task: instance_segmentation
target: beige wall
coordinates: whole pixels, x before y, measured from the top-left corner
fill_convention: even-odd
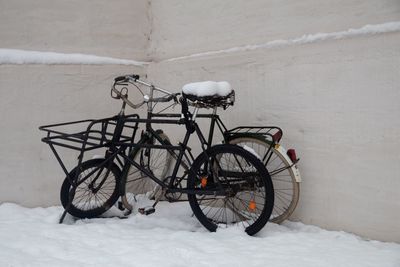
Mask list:
[[[294,39],[306,34],[342,31],[367,25],[400,20],[400,3],[396,0],[368,1],[261,1],[177,1],[93,1],[0,1],[0,47],[43,51],[74,52],[152,61],[148,68],[112,65],[105,66],[63,65],[0,65],[0,121],[1,125],[0,160],[0,201],[11,201],[30,206],[58,204],[59,187],[64,176],[48,147],[39,141],[42,135],[36,128],[41,124],[114,114],[119,107],[109,96],[108,90],[113,76],[118,74],[137,72],[148,75],[149,80],[176,92],[187,82],[203,80],[228,80],[237,92],[237,101],[234,107],[220,113],[229,126],[248,124],[281,126],[284,131],[283,146],[295,147],[301,159],[299,164],[303,179],[300,204],[292,218],[331,229],[350,231],[369,238],[400,242],[398,223],[400,219],[400,164],[400,123],[400,90],[400,32],[396,32],[328,40],[314,43],[216,55],[168,62],[164,59],[238,46],[263,43],[281,39]],[[176,136],[176,130],[168,128],[169,136]]]
[[[116,65],[99,66],[63,65],[59,66],[45,65],[0,65],[0,129],[1,134],[0,151],[0,202],[16,202],[28,207],[58,205],[60,187],[65,176],[48,146],[40,141],[45,133],[38,130],[39,126],[62,122],[73,121],[84,119],[96,119],[116,115],[120,107],[119,101],[109,98],[113,78],[119,74],[135,72],[140,74],[144,74],[144,69]],[[69,171],[76,163],[77,154],[60,148],[61,154],[66,161]]]
[[[59,189],[64,176],[48,146],[40,142],[44,134],[37,129],[39,125],[89,118],[99,118],[116,114],[120,105],[109,97],[109,90],[114,76],[129,73],[145,74],[145,67],[113,65],[0,65],[0,201],[16,202],[29,207],[59,204]],[[140,60],[146,60],[146,50],[149,44],[150,22],[148,15],[148,1],[141,0],[95,1],[60,1],[42,0],[34,1],[16,0],[12,1],[0,0],[0,48],[91,54],[102,56]],[[73,167],[75,156],[66,157],[69,169]]]
[[[299,206],[293,217],[306,223],[314,224],[331,229],[351,231],[360,235],[378,239],[400,241],[398,226],[400,219],[399,168],[400,134],[400,124],[398,118],[400,114],[400,92],[397,87],[400,82],[400,52],[398,48],[400,33],[386,35],[383,42],[382,36],[351,39],[293,47],[220,56],[216,58],[195,59],[184,61],[153,64],[148,71],[149,79],[178,89],[187,82],[195,80],[229,80],[236,90],[237,101],[233,107],[220,113],[230,127],[238,125],[278,125],[284,129],[283,146],[296,148],[298,155],[301,159],[299,166],[303,179]]]
[[[377,24],[390,21],[400,20],[400,2],[396,0],[351,0],[322,1],[312,0],[299,1],[293,0],[257,0],[253,1],[239,0],[214,0],[192,1],[172,0],[168,1],[158,0],[151,0],[152,26],[150,56],[157,61],[168,58],[212,50],[216,50],[251,44],[257,44],[279,39],[289,39],[298,37],[304,34],[311,34],[321,32],[332,32],[344,30],[351,28],[358,28],[367,24]]]
[[[237,93],[237,103],[226,112],[220,112],[230,126],[245,124],[282,126],[284,133],[283,146],[295,147],[301,160],[299,166],[303,177],[300,202],[293,218],[330,229],[350,231],[366,237],[400,242],[399,224],[400,220],[400,167],[399,161],[400,141],[400,89],[400,32],[370,35],[298,45],[244,52],[236,52],[169,62],[164,59],[252,44],[259,44],[281,39],[294,39],[306,34],[338,32],[361,27],[367,24],[379,24],[392,21],[400,21],[400,2],[396,0],[372,1],[204,1],[169,1],[151,0],[153,22],[150,54],[157,63],[151,64],[148,70],[149,79],[178,90],[186,82],[204,80],[226,80],[231,82]]]
[[[0,48],[7,48],[70,53],[81,53],[129,59],[144,60],[150,31],[150,26],[148,18],[148,2],[144,0],[119,0],[115,1],[99,0],[70,0],[66,1],[56,0],[39,0],[35,1],[17,0],[0,0]]]

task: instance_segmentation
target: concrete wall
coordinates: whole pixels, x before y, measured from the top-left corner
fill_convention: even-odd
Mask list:
[[[10,1],[6,0],[0,0],[0,48],[7,48],[46,51],[93,54],[101,56],[118,57],[128,59],[145,60],[150,30],[150,26],[148,18],[148,2],[144,0],[120,0],[114,1],[100,0],[90,0],[84,1],[74,0],[64,1],[42,0],[35,1],[17,0]]]
[[[48,146],[40,141],[44,134],[38,130],[39,126],[62,122],[73,121],[84,119],[96,119],[111,116],[117,114],[120,107],[120,102],[109,97],[112,79],[117,75],[134,72],[144,74],[144,69],[121,66],[92,66],[72,65],[68,66],[36,65],[0,65],[0,127],[1,131],[0,154],[0,202],[16,202],[28,207],[58,205],[60,187],[65,176]],[[76,163],[77,154],[61,149],[59,151],[66,161],[67,166],[70,170]]]
[[[193,1],[172,0],[168,1],[158,0],[151,0],[151,8],[152,26],[150,55],[154,60],[158,61],[163,59],[212,50],[216,50],[251,44],[265,43],[272,40],[293,38],[306,34],[321,32],[332,32],[356,28],[369,24],[377,24],[390,21],[400,20],[400,2],[396,0],[368,0],[364,1],[354,0],[350,1],[346,0],[326,1],[307,0],[303,1],[289,0],[285,1],[275,0],[258,0],[254,1],[238,0],[225,0],[217,1],[213,0]]]
[[[16,202],[29,207],[59,204],[59,191],[64,175],[47,145],[39,141],[44,136],[37,128],[41,125],[90,118],[100,118],[116,114],[120,104],[109,97],[110,86],[113,78],[117,75],[135,72],[145,74],[145,68],[141,67],[110,65],[97,66],[79,65],[0,65],[0,202]],[[0,48],[7,48],[68,53],[80,53],[128,59],[145,60],[149,40],[150,24],[148,17],[148,2],[143,0],[93,1],[60,1],[44,0],[32,1],[18,0],[12,1],[0,0]],[[75,157],[66,155],[70,168]]]
[[[300,203],[292,219],[321,226],[330,229],[350,231],[366,237],[400,242],[400,200],[399,157],[400,145],[400,90],[400,36],[399,32],[350,38],[245,52],[224,54],[172,61],[164,61],[176,57],[244,45],[264,43],[278,39],[294,39],[306,34],[341,31],[366,25],[400,20],[400,3],[395,0],[373,1],[338,1],[333,2],[309,1],[167,1],[152,0],[151,4],[153,20],[151,50],[151,57],[159,63],[151,64],[148,70],[149,79],[167,87],[177,90],[186,82],[204,80],[226,80],[231,82],[237,93],[237,101],[234,107],[220,113],[230,126],[245,124],[282,126],[284,133],[283,146],[295,147],[301,160],[299,166],[304,179],[301,188]]]

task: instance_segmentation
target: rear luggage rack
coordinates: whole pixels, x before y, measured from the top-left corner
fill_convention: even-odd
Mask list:
[[[237,137],[241,134],[248,136],[249,135],[260,136],[264,137],[267,141],[271,141],[273,143],[279,143],[283,135],[283,132],[281,128],[274,126],[241,126],[225,131],[224,134],[225,138],[228,140],[232,137]]]

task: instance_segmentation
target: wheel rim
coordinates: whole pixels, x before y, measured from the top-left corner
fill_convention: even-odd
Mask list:
[[[89,211],[97,209],[104,207],[106,203],[110,200],[115,193],[116,183],[116,179],[113,173],[103,168],[100,168],[95,171],[96,167],[94,167],[83,170],[78,177],[78,182],[84,178],[89,175],[86,180],[79,184],[75,190],[74,198],[72,204],[75,208],[84,211]],[[104,183],[101,185],[99,183],[105,179]],[[96,177],[100,172],[100,174],[96,179]],[[96,190],[91,189],[95,188]]]

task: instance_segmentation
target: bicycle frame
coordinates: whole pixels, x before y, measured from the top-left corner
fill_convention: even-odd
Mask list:
[[[228,143],[232,138],[236,138],[239,136],[249,135],[258,136],[263,136],[267,139],[270,140],[271,146],[270,148],[279,142],[283,135],[283,132],[281,128],[274,126],[239,126],[229,130],[222,121],[217,113],[217,108],[213,108],[213,113],[205,114],[197,114],[197,118],[206,118],[210,119],[210,127],[206,144],[208,148],[211,147],[214,138],[215,128],[216,125],[223,137],[225,143]],[[179,117],[181,114],[167,113],[148,113],[148,116],[155,118],[157,117],[162,118],[170,118]],[[264,156],[268,155],[270,150],[268,150]],[[268,159],[265,163],[265,166],[268,162]],[[264,160],[267,158],[263,158],[263,162]]]
[[[176,162],[174,166],[171,178],[167,184],[158,177],[155,177],[152,173],[132,159],[133,150],[130,156],[120,152],[124,150],[124,148],[119,148],[117,154],[123,157],[126,161],[123,167],[123,171],[121,185],[124,185],[126,180],[127,175],[130,165],[134,166],[145,174],[151,179],[158,184],[163,188],[168,190],[168,192],[175,193],[175,192],[189,194],[201,194],[206,195],[210,194],[223,195],[225,194],[224,190],[217,191],[213,190],[213,191],[189,189],[182,189],[174,187],[174,183],[177,177],[178,170],[184,156],[188,150],[188,146],[187,145],[192,134],[189,130],[187,130],[183,141],[179,146],[167,145],[166,144],[160,145],[138,144],[133,145],[136,149],[145,148],[151,148],[164,149],[170,151],[180,150],[179,151]],[[182,120],[165,120],[143,119],[147,123],[182,124]],[[193,124],[195,131],[201,143],[204,144],[206,143],[205,139],[200,129],[196,123]],[[161,138],[155,130],[149,125],[147,131],[149,131],[153,137],[157,138],[161,142],[163,142]],[[121,191],[121,195],[125,193],[124,191]],[[207,150],[203,149],[203,153]]]

